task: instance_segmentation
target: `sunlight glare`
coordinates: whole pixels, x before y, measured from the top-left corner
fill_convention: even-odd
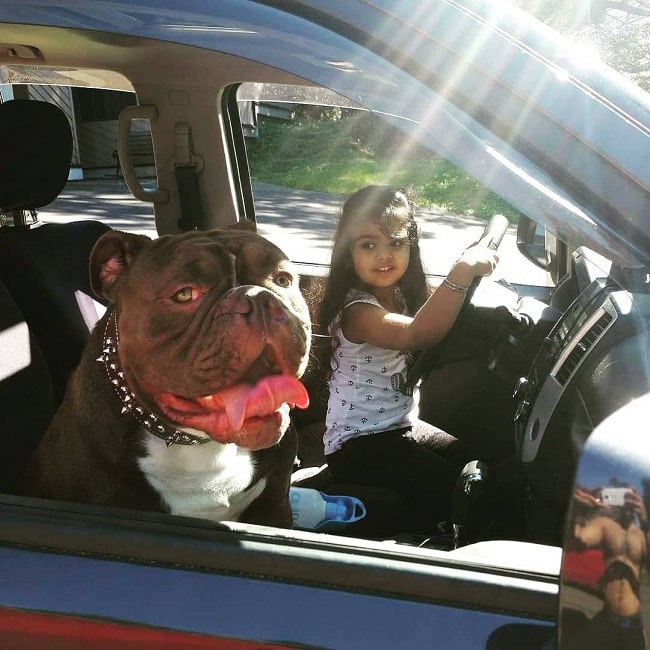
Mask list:
[[[571,67],[587,68],[591,67],[594,63],[600,61],[600,53],[598,48],[594,43],[582,42],[578,42],[573,45],[571,50],[567,52],[566,57],[567,64],[571,64]],[[556,68],[556,76],[559,80],[568,81],[570,77],[570,71],[566,68]]]
[[[16,374],[30,365],[31,361],[31,355],[29,337],[29,332],[27,324],[23,321],[0,332],[0,347],[3,351],[2,358],[0,364],[0,382]]]
[[[90,332],[105,313],[106,311],[106,307],[84,292],[76,289],[75,294],[75,298],[82,316],[87,327]]]
[[[592,219],[587,216],[580,208],[555,192],[550,188],[542,184],[540,181],[533,177],[524,170],[495,149],[488,146],[486,150],[488,154],[497,160],[504,166],[512,171],[519,177],[537,190],[582,219],[584,221],[592,225],[595,225]]]

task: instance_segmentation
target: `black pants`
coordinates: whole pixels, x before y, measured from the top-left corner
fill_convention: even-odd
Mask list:
[[[437,523],[449,519],[453,491],[458,475],[466,463],[479,457],[476,450],[443,431],[418,419],[411,427],[359,436],[344,443],[340,450],[326,456],[334,483],[363,485],[390,488],[402,496],[413,511],[407,519],[425,533],[432,533]]]

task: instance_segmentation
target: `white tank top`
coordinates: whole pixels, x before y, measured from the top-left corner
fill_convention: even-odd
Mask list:
[[[340,313],[330,327],[330,332],[339,343],[331,360],[332,374],[329,384],[329,396],[324,439],[324,453],[329,454],[338,450],[346,440],[362,435],[400,428],[411,424],[417,413],[417,406],[413,394],[413,387],[406,384],[407,371],[412,359],[412,353],[384,349],[368,343],[353,343],[346,339],[340,326],[341,318]],[[382,307],[374,295],[354,289],[347,294],[344,308],[360,301]]]

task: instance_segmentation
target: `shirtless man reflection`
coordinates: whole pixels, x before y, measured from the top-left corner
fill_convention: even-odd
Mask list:
[[[648,516],[643,499],[633,487],[621,488],[605,488],[593,491],[578,487],[574,494],[575,501],[589,511],[595,512],[594,516],[574,519],[574,538],[578,549],[598,548],[602,551],[605,564],[605,568],[599,583],[604,608],[574,637],[570,639],[567,647],[579,647],[591,650],[598,648],[639,650],[647,648],[641,613],[640,586],[641,566],[648,563]]]

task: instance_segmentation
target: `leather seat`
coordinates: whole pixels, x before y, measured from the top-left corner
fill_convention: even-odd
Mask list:
[[[2,424],[0,428],[0,492],[10,493],[15,491],[24,466],[54,414],[54,401],[51,379],[42,353],[21,312],[4,284],[0,281],[0,409],[2,413]]]
[[[34,210],[50,203],[58,196],[67,181],[72,153],[72,134],[68,120],[60,108],[51,103],[28,100],[12,100],[0,104],[0,141],[2,148],[0,159],[0,213],[9,213],[15,210]]]
[[[71,129],[64,113],[54,104],[28,100],[14,100],[0,104],[0,141],[3,145],[0,160],[0,214],[4,215],[0,236],[0,409],[2,420],[0,431],[0,491],[12,492],[26,461],[48,425],[56,407],[61,401],[70,372],[76,366],[97,316],[88,275],[88,262],[91,249],[98,237],[109,228],[102,223],[91,221],[42,225],[37,223],[24,226],[20,215],[51,203],[63,189],[68,178],[72,149]]]
[[[34,228],[0,228],[0,278],[5,284],[25,318],[43,353],[52,380],[55,404],[61,403],[69,375],[78,363],[92,327],[101,315],[96,309],[97,299],[91,290],[88,269],[88,260],[95,241],[110,228],[100,222],[89,221],[61,224],[47,224]]]

